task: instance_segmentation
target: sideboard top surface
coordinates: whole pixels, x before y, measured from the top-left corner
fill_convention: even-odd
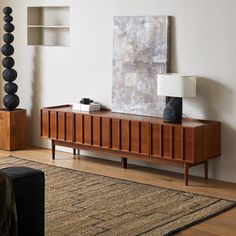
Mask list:
[[[60,112],[68,112],[94,116],[107,117],[115,119],[132,120],[155,123],[168,125],[175,126],[180,126],[191,127],[193,128],[213,123],[220,123],[216,121],[206,120],[192,119],[188,118],[184,118],[181,124],[169,123],[163,122],[163,119],[159,117],[155,117],[136,115],[119,113],[111,112],[110,110],[106,109],[99,111],[90,112],[73,110],[71,105],[59,105],[61,106],[45,107],[42,109],[46,110],[50,110]]]

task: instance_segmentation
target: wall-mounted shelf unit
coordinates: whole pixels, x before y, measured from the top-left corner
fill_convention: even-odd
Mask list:
[[[69,14],[69,6],[41,6],[39,7],[28,7],[28,21],[27,25],[28,31],[28,45],[33,45],[54,46],[69,46],[69,35],[70,31]]]

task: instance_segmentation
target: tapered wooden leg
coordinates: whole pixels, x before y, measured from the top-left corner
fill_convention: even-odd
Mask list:
[[[206,160],[204,164],[205,175],[205,179],[208,179],[208,160]]]
[[[189,167],[188,163],[184,163],[184,177],[185,185],[188,186],[189,171]]]
[[[73,155],[76,155],[76,150],[77,149],[73,148]]]
[[[123,168],[127,168],[127,158],[121,158],[121,167]]]
[[[80,155],[80,149],[77,149],[77,154]]]
[[[55,144],[54,140],[51,140],[51,144],[52,154],[52,159],[55,159]]]

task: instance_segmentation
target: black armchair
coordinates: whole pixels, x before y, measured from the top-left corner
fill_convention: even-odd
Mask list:
[[[40,170],[33,169],[28,167],[10,167],[0,170],[4,172],[12,179],[15,194],[16,208],[17,214],[17,218],[18,236],[44,236],[44,214],[45,190],[45,186],[44,173]]]

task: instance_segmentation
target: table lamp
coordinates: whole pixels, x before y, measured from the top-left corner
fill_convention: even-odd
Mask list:
[[[163,115],[163,122],[177,123],[181,123],[182,121],[182,97],[192,97],[196,96],[196,76],[192,75],[185,75],[173,73],[169,73],[165,74],[158,74],[157,77],[157,95],[171,97],[165,107]]]

